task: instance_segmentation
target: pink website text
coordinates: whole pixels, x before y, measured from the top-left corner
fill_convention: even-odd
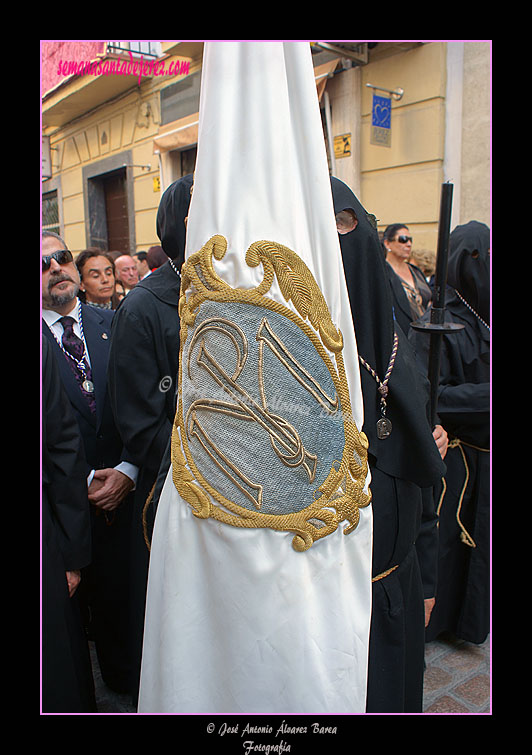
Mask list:
[[[129,60],[123,60],[111,59],[103,61],[59,61],[57,75],[67,76],[72,75],[91,75],[95,76],[122,75],[128,75],[138,76],[139,84],[143,76],[169,76],[188,75],[190,68],[190,61],[181,60],[171,61],[167,67],[164,60],[144,60],[143,56],[135,60],[129,51]]]

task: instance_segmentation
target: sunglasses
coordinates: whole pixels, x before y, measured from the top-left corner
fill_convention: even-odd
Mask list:
[[[56,260],[60,265],[66,264],[73,261],[73,256],[71,252],[67,249],[63,249],[55,252],[49,255],[42,256],[42,270],[43,272],[49,269],[51,264],[52,259]]]
[[[396,240],[400,243],[405,243],[414,241],[413,240],[413,238],[411,236],[399,235]]]

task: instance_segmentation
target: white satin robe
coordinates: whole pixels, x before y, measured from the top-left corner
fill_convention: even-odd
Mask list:
[[[175,488],[170,469],[159,504],[151,548],[142,667],[138,712],[147,713],[355,714],[365,712],[368,647],[371,606],[371,565],[372,521],[371,506],[361,509],[359,526],[347,537],[343,532],[346,523],[302,553],[292,549],[293,534],[265,529],[236,528],[210,519],[197,519]],[[220,233],[229,241],[226,256],[215,265],[218,274],[233,286],[255,287],[262,278],[262,269],[251,269],[242,261],[250,243],[268,238],[294,249],[309,267],[325,297],[334,323],[342,332],[351,403],[358,428],[362,428],[363,410],[356,343],[338,241],[309,44],[297,42],[221,42],[205,44],[200,110],[198,156],[188,224],[187,255],[199,250],[212,235]],[[275,283],[268,295],[286,304]]]

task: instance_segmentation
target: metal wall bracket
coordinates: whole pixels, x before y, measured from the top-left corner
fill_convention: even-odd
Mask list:
[[[371,88],[375,90],[382,91],[386,92],[392,95],[395,100],[399,100],[403,97],[404,91],[401,87],[394,90],[392,90],[385,88],[373,85],[369,83],[366,83],[366,87]]]

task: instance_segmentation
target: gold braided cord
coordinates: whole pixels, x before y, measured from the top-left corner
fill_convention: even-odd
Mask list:
[[[199,251],[189,257],[181,270],[182,280],[179,308],[181,331],[179,382],[179,401],[172,433],[172,453],[173,481],[182,498],[190,504],[196,517],[213,519],[238,527],[263,527],[295,533],[292,543],[295,551],[305,551],[317,540],[333,532],[344,519],[349,523],[343,533],[348,534],[356,528],[360,517],[359,508],[369,505],[372,493],[363,491],[367,474],[367,438],[357,427],[352,415],[348,384],[342,355],[343,341],[342,334],[333,324],[324,298],[308,267],[292,250],[270,241],[255,241],[249,248],[244,259],[251,268],[262,262],[264,274],[262,282],[253,289],[232,288],[214,271],[213,258],[222,260],[228,245],[224,237],[215,235]],[[204,301],[241,302],[267,309],[289,318],[307,335],[327,366],[341,402],[345,440],[343,456],[339,463],[334,465],[316,492],[315,501],[302,511],[281,515],[272,515],[246,509],[226,498],[205,480],[197,467],[187,442],[182,405],[183,352],[189,327],[194,325],[200,306]],[[285,301],[291,301],[301,317],[279,302],[263,295],[269,291],[276,275]],[[327,352],[326,347],[333,354],[334,362]]]
[[[465,472],[465,477],[458,503],[456,513],[456,520],[461,531],[460,536],[461,541],[470,547],[475,548],[476,544],[462,523],[460,517],[461,510],[470,475],[466,457],[463,448],[464,445],[479,451],[489,453],[489,449],[482,448],[465,442],[457,438],[450,441],[448,445],[449,449],[454,448],[458,448],[461,454],[463,460]],[[442,492],[438,504],[436,513],[439,517],[445,495],[447,490],[446,478],[442,478]]]
[[[441,479],[442,486],[442,490],[436,511],[437,516],[439,516],[440,512],[446,492],[447,488],[447,484],[444,476]]]
[[[286,301],[292,301],[298,312],[303,319],[308,319],[311,325],[318,331],[325,346],[334,352],[340,352],[343,347],[343,341],[341,333],[333,324],[325,299],[310,271],[303,261],[288,247],[268,241],[259,241],[251,244],[246,254],[246,262],[251,267],[257,266],[260,262],[265,266],[269,261],[272,265],[280,285],[281,292]]]
[[[395,565],[387,570],[372,578],[372,583],[379,581],[387,577],[388,576],[397,569],[399,565]]]
[[[151,550],[151,546],[148,534],[147,517],[147,511],[153,499],[154,491],[156,486],[156,482],[155,482],[144,504],[142,512],[142,519],[143,535],[145,543],[149,551]]]

